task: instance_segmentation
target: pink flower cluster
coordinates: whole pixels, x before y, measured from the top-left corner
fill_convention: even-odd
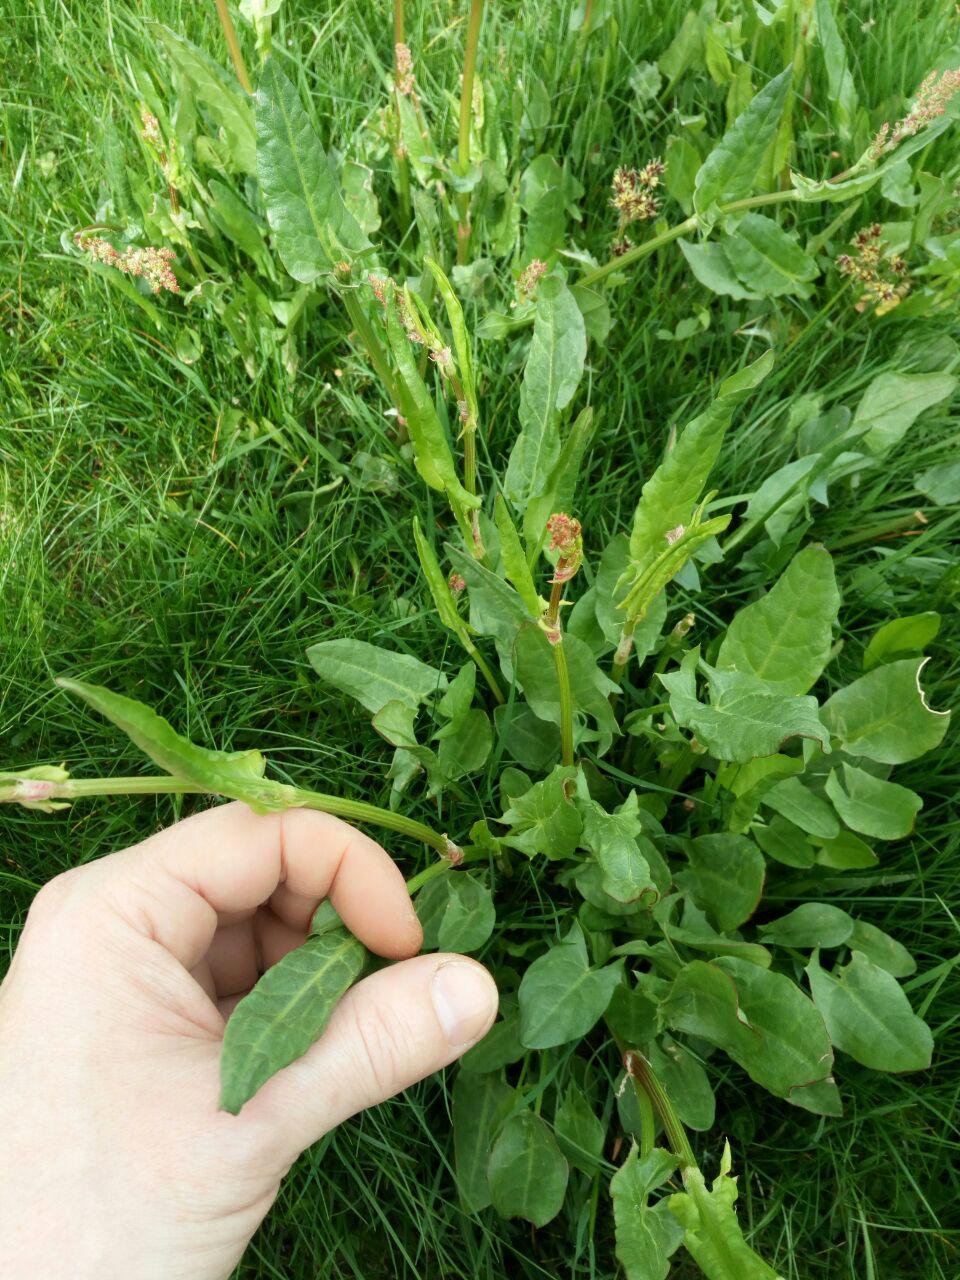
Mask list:
[[[555,583],[567,582],[575,576],[582,562],[583,557],[582,528],[580,521],[563,512],[551,514],[545,525],[550,537],[549,550],[560,552],[553,579]]]
[[[79,232],[75,238],[76,245],[96,261],[115,268],[125,275],[145,279],[155,295],[163,291],[180,294],[180,287],[171,265],[177,258],[170,248],[137,247],[129,246],[122,253],[101,236],[86,237]]]

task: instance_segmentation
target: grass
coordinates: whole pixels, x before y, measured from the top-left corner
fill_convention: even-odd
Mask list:
[[[50,678],[65,671],[146,698],[201,742],[264,748],[276,775],[386,804],[389,751],[361,714],[332,700],[311,676],[303,652],[311,641],[343,634],[383,641],[440,664],[457,662],[430,621],[408,532],[410,511],[435,519],[428,497],[389,436],[382,402],[329,303],[319,307],[295,377],[267,358],[250,379],[213,324],[186,313],[203,350],[188,366],[133,304],[65,254],[60,236],[94,220],[102,197],[104,120],[114,118],[131,166],[140,163],[126,82],[131,58],[149,63],[147,17],[166,22],[227,63],[212,4],[124,0],[94,11],[46,0],[0,0],[0,12],[18,34],[3,67],[1,180],[12,196],[0,213],[0,740],[3,765],[65,759],[76,774],[136,772],[141,762],[119,735],[55,692]],[[834,900],[897,936],[918,956],[919,974],[906,985],[938,1039],[931,1073],[887,1078],[842,1061],[843,1119],[828,1122],[777,1104],[724,1059],[709,1062],[719,1101],[717,1128],[733,1142],[754,1242],[790,1280],[947,1280],[960,1270],[957,1157],[957,930],[960,757],[954,734],[934,756],[897,771],[927,797],[915,837],[888,847],[877,871],[836,877]],[[589,1204],[568,1210],[574,1221],[538,1233],[459,1210],[451,1179],[447,1088],[440,1077],[345,1125],[302,1157],[237,1275],[266,1277],[612,1277],[610,1228],[590,1229]],[[735,307],[714,301],[711,328],[680,344],[657,338],[704,300],[672,249],[645,262],[612,297],[615,325],[608,354],[593,354],[591,397],[604,409],[578,509],[592,547],[623,525],[672,425],[697,409],[710,382],[767,341],[743,335]],[[857,647],[886,617],[935,607],[955,621],[960,582],[956,509],[926,507],[929,523],[888,538],[873,531],[909,517],[921,501],[912,477],[951,455],[958,421],[940,413],[862,484],[816,514],[810,533],[834,551],[845,590],[843,666],[853,672]],[[622,4],[604,100],[564,72],[562,6],[531,1],[492,12],[480,48],[512,77],[540,77],[555,107],[547,144],[585,132],[586,239],[602,245],[611,228],[602,218],[610,170],[620,161],[644,160],[666,131],[666,109],[640,114],[628,79],[633,65],[660,53],[684,5]],[[957,332],[956,319],[878,322],[823,292],[810,305],[773,308],[765,319],[785,352],[725,455],[717,482],[723,493],[744,493],[790,456],[789,405],[806,392],[849,405],[881,367],[918,367]],[[0,813],[0,948],[11,954],[34,889],[61,870],[137,841],[193,804],[163,797],[79,805],[67,814]],[[381,9],[345,1],[328,9],[288,0],[275,46],[304,53],[305,85],[326,136],[349,152],[369,110],[373,61],[390,66],[389,28]],[[930,1],[886,5],[859,0],[844,15],[857,84],[870,106],[889,116],[958,33],[952,5]],[[408,32],[424,94],[441,108],[456,76],[467,5],[409,5]],[[480,451],[500,460],[512,439],[518,370],[508,362],[484,392],[495,426]],[[754,586],[748,574],[731,586],[719,572],[690,604],[701,617],[727,618]],[[942,631],[929,667],[934,705],[944,705],[958,677],[957,627]],[[682,110],[717,109],[692,77],[677,89]],[[493,778],[466,785],[469,813],[495,804]],[[358,449],[385,461],[382,486],[352,460]],[[450,101],[444,136],[456,137],[456,105]],[[823,154],[801,157],[808,173],[823,168]],[[797,221],[821,229],[821,215],[804,209]],[[398,846],[397,855],[412,870],[418,853]],[[814,72],[811,112],[824,92]]]

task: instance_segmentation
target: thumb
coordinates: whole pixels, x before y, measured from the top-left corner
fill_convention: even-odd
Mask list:
[[[338,1005],[321,1039],[303,1056],[268,1082],[249,1106],[260,1111],[285,1159],[294,1159],[305,1148],[350,1115],[386,1099],[457,1059],[486,1033],[498,1010],[498,993],[492,978],[481,965],[462,956],[440,953],[419,956],[381,970],[351,988]]]

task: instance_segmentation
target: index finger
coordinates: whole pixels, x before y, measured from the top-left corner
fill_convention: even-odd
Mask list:
[[[389,958],[407,957],[418,951],[423,936],[400,870],[380,844],[335,816],[299,808],[260,816],[238,801],[208,809],[154,835],[141,844],[97,863],[98,877],[110,883],[110,903],[174,955],[187,969],[193,968],[208,950],[221,915],[243,914],[269,901],[281,885],[288,900],[318,903],[328,896],[346,925],[369,949]]]

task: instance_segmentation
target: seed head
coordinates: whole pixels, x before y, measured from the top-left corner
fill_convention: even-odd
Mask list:
[[[652,219],[659,211],[659,203],[652,193],[658,185],[665,166],[658,158],[650,161],[640,170],[620,166],[616,169],[613,176],[611,205],[620,213],[620,232],[632,222]]]
[[[180,287],[171,265],[177,258],[170,248],[139,247],[129,246],[122,254],[101,236],[85,237],[81,231],[74,238],[77,246],[96,261],[115,268],[125,275],[146,279],[155,294],[166,291],[176,294],[180,293]]]
[[[142,126],[141,135],[144,140],[158,151],[163,151],[163,140],[158,119],[144,107],[140,113]]]
[[[883,251],[882,227],[877,223],[856,232],[853,240],[854,254],[840,254],[835,261],[840,274],[855,280],[859,286],[859,296],[854,308],[861,313],[872,307],[876,315],[883,315],[897,306],[912,288],[907,263],[901,255],[895,253],[886,258]]]
[[[409,96],[413,93],[414,85],[413,58],[408,45],[399,41],[395,46],[395,77],[397,91],[404,96]]]
[[[533,258],[518,278],[517,289],[522,301],[528,300],[535,292],[540,281],[547,271],[547,263],[537,258]]]
[[[453,570],[448,577],[448,585],[451,591],[455,594],[461,594],[466,588],[467,584],[465,578],[459,573]]]
[[[562,512],[552,514],[545,525],[550,535],[550,550],[559,552],[559,556],[552,582],[566,582],[573,578],[581,565],[583,556],[582,529],[580,521]]]
[[[918,90],[910,112],[893,126],[888,123],[881,126],[870,147],[870,157],[875,160],[885,153],[893,150],[904,138],[914,135],[945,113],[948,104],[960,90],[960,68],[946,70],[939,74],[932,72],[925,78]]]

